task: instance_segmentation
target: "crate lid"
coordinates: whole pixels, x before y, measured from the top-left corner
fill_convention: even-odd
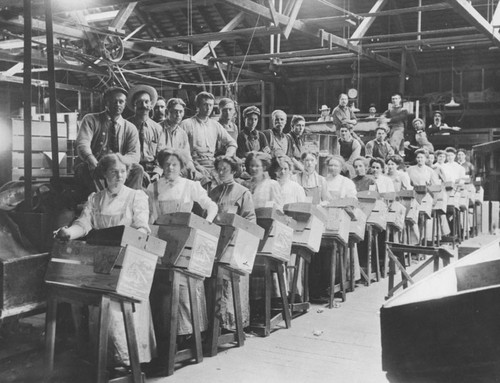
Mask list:
[[[294,229],[296,225],[296,221],[292,218],[286,215],[281,211],[273,207],[265,207],[261,208],[257,208],[255,211],[258,223],[262,220],[269,220],[278,221]]]
[[[319,209],[316,205],[308,202],[298,202],[296,203],[290,203],[285,205],[283,210],[285,214],[290,216],[298,221],[308,221],[312,215],[318,218],[325,223],[326,219],[325,213],[323,209]]]
[[[399,198],[415,198],[415,194],[416,194],[414,190],[402,190],[396,193]]]
[[[357,193],[357,196],[358,200],[373,200],[381,198],[380,193],[371,190],[367,190],[365,191],[361,191]]]
[[[190,227],[196,229],[202,230],[211,235],[216,236],[220,235],[220,227],[195,214],[188,212],[175,212],[177,213],[165,214],[158,217],[155,223],[156,225],[165,226],[179,226]]]
[[[214,220],[214,223],[220,226],[229,226],[241,229],[252,234],[260,239],[262,239],[264,235],[264,229],[258,225],[236,214],[228,213],[219,213]]]
[[[384,199],[390,201],[396,200],[397,194],[396,192],[386,192],[384,193],[380,193],[380,196]]]

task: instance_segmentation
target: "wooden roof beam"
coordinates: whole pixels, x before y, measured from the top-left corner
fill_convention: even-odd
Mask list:
[[[331,47],[332,44],[352,52],[359,54],[383,65],[388,66],[399,71],[401,69],[400,64],[393,61],[387,58],[361,48],[350,43],[345,39],[322,30],[312,30],[299,20],[295,20],[293,23],[293,30],[299,31],[311,37],[319,38],[321,46],[330,45]],[[243,11],[259,15],[269,20],[272,20],[269,9],[261,5],[251,1],[239,0],[224,0],[225,2],[233,5]],[[281,24],[287,25],[291,18],[278,13],[278,18]]]
[[[289,20],[288,24],[287,24],[285,29],[283,32],[284,38],[288,39],[291,32],[293,28],[293,25],[296,19],[297,19],[298,13],[302,4],[303,0],[295,0],[292,8],[290,13]]]
[[[222,40],[218,40],[214,41],[211,41],[206,44],[194,55],[194,59],[201,59],[206,57],[216,46],[220,44]],[[241,11],[228,23],[219,31],[222,32],[226,32],[234,30],[241,22],[245,18],[245,13]]]
[[[149,12],[161,12],[170,11],[181,8],[187,8],[187,0],[181,0],[179,1],[170,1],[168,2],[164,1],[158,4],[147,5],[141,6],[141,10]],[[193,6],[209,6],[221,1],[223,0],[192,0]]]
[[[108,27],[111,30],[120,33],[125,33],[122,29],[124,26],[126,22],[134,10],[137,4],[137,2],[132,2],[128,4],[121,8],[118,14],[111,23]]]
[[[271,15],[271,18],[275,26],[279,26],[280,25],[280,21],[278,17],[278,13],[275,8],[275,1],[273,0],[267,0],[268,7]]]
[[[360,24],[350,37],[353,39],[358,39],[364,37],[376,18],[376,16],[372,16],[370,17],[366,17]],[[370,13],[375,13],[379,11],[384,7],[388,0],[379,0],[371,7]],[[351,44],[356,45],[360,43],[357,41],[353,41]]]
[[[500,2],[499,2],[496,7],[493,15],[491,21],[491,25],[495,28],[499,28],[500,26]]]
[[[446,0],[454,9],[458,13],[467,21],[475,27],[489,39],[493,42],[494,45],[500,48],[500,33],[494,29],[492,25],[466,0]]]

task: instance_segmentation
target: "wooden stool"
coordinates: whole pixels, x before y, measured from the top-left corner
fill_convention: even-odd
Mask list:
[[[291,328],[291,315],[287,297],[287,289],[286,289],[284,276],[285,270],[284,262],[266,255],[258,253],[256,257],[252,274],[255,275],[264,275],[264,323],[252,322],[254,318],[251,318],[251,327],[258,331],[262,331],[264,338],[270,335],[272,329],[284,319],[286,328]],[[273,317],[272,316],[272,306],[271,302],[272,284],[272,276],[273,272],[277,274],[281,304],[280,313]]]
[[[380,265],[379,267],[380,261],[379,256],[378,237],[376,228],[372,224],[367,224],[367,231],[368,235],[367,246],[367,263],[366,267],[367,269],[366,274],[362,272],[362,276],[365,278],[367,286],[370,286],[373,277],[371,269],[372,269],[371,261],[372,257],[372,249],[374,245],[375,249],[376,264],[377,266],[375,272],[375,278],[377,282],[380,281]]]
[[[456,242],[460,243],[460,235],[459,237],[460,229],[460,214],[459,210],[456,206],[452,205],[448,205],[447,208],[447,217],[451,215],[453,220],[452,232],[451,232],[450,236],[452,243],[454,249],[456,245]]]
[[[390,264],[388,292],[386,299],[392,297],[395,291],[402,287],[407,288],[409,282],[413,284],[415,283],[412,278],[419,273],[430,264],[433,263],[434,268],[434,272],[439,271],[439,262],[441,258],[443,263],[443,267],[447,266],[454,255],[444,248],[440,247],[432,247],[416,246],[392,243],[387,243]],[[424,262],[415,270],[410,274],[406,271],[406,267],[400,262],[403,260],[405,252],[413,252],[432,256]],[[396,268],[400,270],[402,279],[403,280],[396,285],[394,285],[394,277],[396,273]]]
[[[347,279],[349,286],[348,292],[353,292],[355,289],[355,270],[354,259],[355,253],[354,249],[356,244],[360,242],[358,239],[354,239],[351,235],[349,238],[348,248],[349,266],[347,270]]]
[[[219,263],[214,264],[215,275],[206,281],[211,286],[207,290],[209,311],[209,332],[206,352],[208,356],[213,356],[217,355],[219,346],[229,343],[236,342],[236,347],[241,347],[244,345],[245,335],[243,329],[243,322],[241,304],[240,277],[246,274]],[[234,313],[236,325],[236,331],[225,334],[221,334],[220,304],[223,294],[223,289],[224,279],[229,280],[231,285],[232,290]]]
[[[341,292],[342,301],[346,300],[347,283],[346,278],[346,267],[347,251],[348,245],[334,238],[323,237],[322,245],[331,248],[330,257],[330,278],[329,297],[328,308],[333,308],[334,304],[334,296],[336,292]],[[336,283],[336,271],[338,266],[340,269],[340,278],[339,283]]]
[[[200,328],[199,310],[196,295],[196,285],[198,281],[203,280],[203,277],[190,273],[184,269],[176,268],[157,268],[153,282],[150,298],[158,347],[158,355],[161,364],[165,366],[166,374],[168,377],[174,373],[175,363],[194,359],[198,363],[202,362],[203,358],[202,346]],[[191,344],[188,349],[177,351],[178,316],[180,296],[180,282],[181,278],[186,278],[188,286],[190,307],[191,311],[191,321],[193,329]]]
[[[439,210],[433,209],[432,212],[432,220],[431,243],[434,247],[434,243],[438,248],[440,245],[440,226],[441,228],[440,220],[441,214]]]
[[[403,234],[402,233],[405,229],[401,230],[397,227],[391,224],[387,224],[386,230],[385,241],[386,245],[388,242],[403,243],[402,238]],[[389,261],[387,249],[387,244],[386,247],[385,245],[386,249],[384,260],[384,265],[382,270],[383,272],[381,277],[386,278],[388,274]]]
[[[56,326],[57,306],[59,302],[66,302],[74,304],[93,306],[99,307],[99,321],[97,351],[97,372],[96,383],[113,382],[126,382],[131,381],[135,383],[142,383],[144,378],[140,368],[139,355],[133,317],[134,304],[140,302],[139,300],[108,292],[88,288],[53,285],[48,284],[48,292],[46,322],[45,355],[45,362],[47,370],[50,374],[53,370],[54,360]],[[108,339],[110,307],[111,302],[116,302],[120,304],[121,309],[123,316],[129,356],[132,371],[132,375],[108,380],[107,363]]]
[[[293,275],[290,296],[290,309],[292,316],[292,318],[302,314],[308,311],[310,307],[309,298],[309,266],[314,253],[306,247],[298,245],[292,245],[292,251],[296,256],[294,266],[288,266],[287,269],[293,269]],[[302,282],[304,291],[302,297],[302,302],[298,303],[295,303],[295,298],[298,293],[298,288],[299,274],[301,263],[304,269]]]

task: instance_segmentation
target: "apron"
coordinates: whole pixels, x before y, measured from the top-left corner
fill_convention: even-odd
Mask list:
[[[134,328],[136,335],[138,346],[140,363],[145,363],[150,362],[152,358],[156,356],[156,343],[150,308],[149,301],[145,301],[135,305],[136,309],[133,314],[134,318]],[[108,354],[117,365],[130,365],[126,336],[121,309],[118,302],[111,302],[110,306],[109,329],[109,346],[110,352]],[[114,214],[101,214],[104,197],[100,202],[100,209],[92,212],[93,218],[94,229],[102,229],[123,224],[123,220],[125,216],[125,209],[118,213]],[[96,307],[89,307],[89,323],[91,332],[97,334],[99,319],[99,309]],[[135,193],[131,192],[127,198],[124,207],[134,203]]]
[[[316,177],[316,186],[312,187],[308,187],[308,188],[303,186],[304,182],[303,181],[303,173],[301,173],[300,183],[304,190],[305,191],[306,197],[312,198],[312,203],[316,205],[318,205],[321,201],[321,188],[319,185],[318,179]]]
[[[187,280],[184,276],[180,278],[179,287],[180,292],[178,316],[179,316],[177,334],[182,335],[193,334],[191,319],[191,312],[188,286]],[[158,215],[169,214],[179,212],[191,212],[193,205],[192,201],[186,202],[185,200],[188,193],[188,186],[189,182],[186,182],[179,199],[174,199],[162,201],[158,200],[159,194],[158,187],[158,183],[154,183],[154,197],[158,204]],[[200,315],[199,321],[200,325],[200,331],[205,331],[208,327],[208,318],[205,297],[205,293],[203,281],[197,279],[196,286],[196,297]]]
[[[155,201],[158,201],[158,205],[159,215],[174,213],[179,212],[191,212],[193,207],[193,202],[185,202],[185,196],[187,195],[188,183],[186,182],[183,190],[181,194],[184,198],[178,199],[159,201],[158,196],[159,198],[158,184],[154,182],[154,195]]]

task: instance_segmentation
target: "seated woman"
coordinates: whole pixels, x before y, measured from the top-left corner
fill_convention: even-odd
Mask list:
[[[56,238],[65,241],[84,237],[93,229],[103,229],[120,225],[126,225],[147,233],[151,232],[148,223],[149,213],[147,197],[143,191],[131,189],[124,185],[129,169],[129,165],[121,154],[107,154],[99,161],[97,169],[103,174],[106,180],[107,186],[104,190],[91,194],[88,199],[79,218],[69,227],[63,227],[57,231]],[[135,329],[138,345],[140,363],[149,363],[156,353],[156,345],[150,310],[149,301],[137,305],[134,314]],[[121,366],[130,364],[122,313],[118,303],[112,302],[110,308],[110,324],[109,328],[110,348],[115,363]],[[91,332],[97,332],[99,313],[97,308],[91,308],[89,318]]]
[[[396,192],[403,190],[411,190],[412,188],[410,180],[408,174],[404,171],[399,170],[401,166],[404,166],[403,159],[398,155],[394,155],[389,157],[388,157],[386,161],[387,175],[392,181]]]
[[[283,197],[283,203],[284,205],[297,202],[303,202],[307,199],[303,188],[296,182],[291,179],[292,171],[294,164],[290,158],[286,156],[282,156],[273,158],[271,164],[270,171],[272,178],[276,179],[280,185]]]
[[[327,189],[329,193],[330,200],[338,198],[356,197],[357,193],[356,186],[352,180],[340,174],[344,166],[344,161],[342,157],[336,155],[327,157],[325,163],[327,167],[328,174],[326,178]]]
[[[427,152],[423,149],[418,149],[415,153],[417,164],[409,167],[408,169],[408,173],[411,182],[413,186],[431,185],[436,184],[439,182],[435,173],[431,168],[426,165],[427,157]]]
[[[150,211],[150,223],[154,223],[159,216],[177,212],[191,212],[194,202],[197,202],[202,208],[206,210],[206,217],[207,221],[212,222],[218,211],[217,205],[210,199],[205,190],[198,181],[193,181],[180,176],[186,164],[185,158],[182,152],[169,149],[162,149],[158,155],[158,160],[159,164],[163,169],[163,176],[156,182],[148,186],[147,193],[149,197]],[[193,332],[191,323],[188,288],[186,281],[181,279],[180,286],[179,318],[178,335],[187,335]],[[200,331],[206,331],[208,324],[204,289],[202,281],[198,281],[197,288],[197,299],[200,310]]]
[[[370,162],[370,167],[372,171],[372,174],[375,180],[375,189],[380,193],[394,192],[395,190],[394,185],[392,179],[388,177],[384,174],[385,168],[385,164],[383,160],[379,158],[373,158]]]
[[[363,157],[359,157],[354,160],[353,165],[356,176],[352,180],[354,183],[358,192],[361,191],[365,191],[370,189],[370,186],[376,184],[372,176],[367,174],[367,159]]]
[[[283,197],[281,188],[277,181],[270,179],[268,172],[271,161],[271,156],[267,154],[258,152],[250,152],[246,158],[245,165],[247,170],[251,177],[250,180],[243,182],[243,186],[247,187],[252,193],[255,208],[267,207],[271,204],[273,204],[281,210],[283,206]]]
[[[306,196],[310,198],[313,204],[320,204],[321,202],[325,202],[329,200],[329,196],[325,178],[317,173],[316,169],[318,156],[313,152],[304,152],[301,157],[301,159],[304,165],[304,171],[295,175],[292,179],[302,186],[305,192]]]
[[[224,212],[236,214],[256,224],[254,204],[251,192],[245,187],[235,182],[234,177],[240,169],[239,163],[233,158],[220,156],[216,158],[214,165],[219,177],[221,184],[210,191],[209,196],[218,206],[220,212]],[[222,297],[221,308],[222,326],[227,329],[233,329],[237,326],[234,314],[232,290],[230,281],[224,279],[224,292]],[[241,276],[240,281],[241,303],[243,328],[248,327],[250,323],[249,288],[249,280],[248,276]],[[229,305],[224,303],[229,301]]]
[[[437,182],[439,183],[443,183],[449,181],[449,180],[443,169],[443,165],[445,164],[446,158],[446,152],[443,150],[438,150],[435,152],[436,162],[431,166],[435,173],[437,178]]]

